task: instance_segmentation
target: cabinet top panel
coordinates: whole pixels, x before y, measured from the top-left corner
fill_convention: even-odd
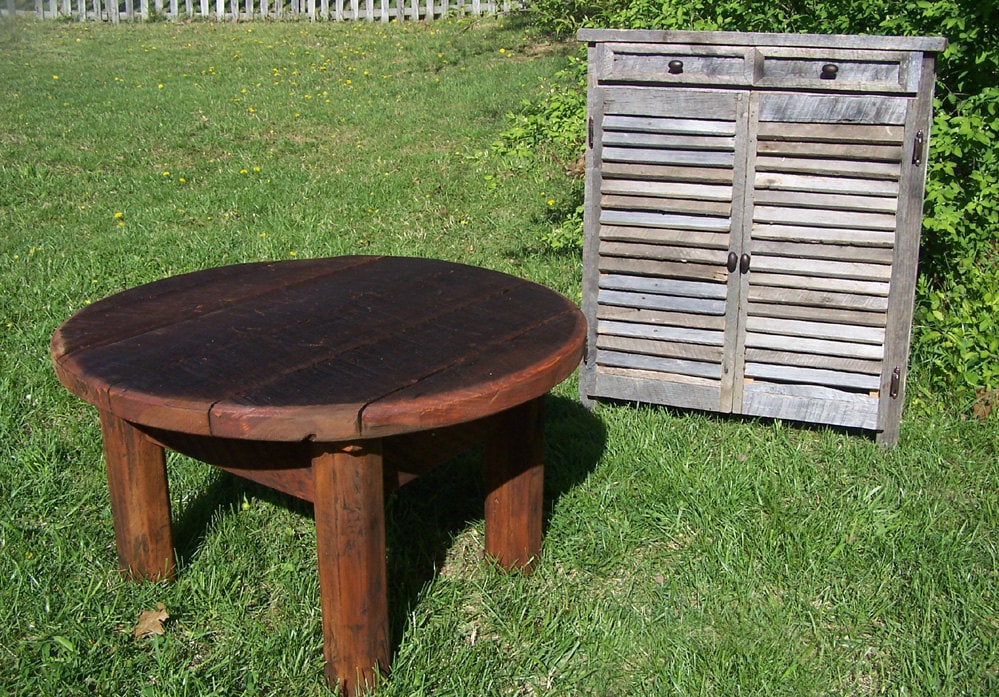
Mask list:
[[[590,43],[611,42],[699,44],[722,46],[737,46],[817,48],[846,48],[870,50],[941,52],[946,46],[946,39],[942,37],[794,34],[725,32],[606,29],[580,29],[576,36],[578,40]]]

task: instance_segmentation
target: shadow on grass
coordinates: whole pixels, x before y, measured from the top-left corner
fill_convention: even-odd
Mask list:
[[[410,610],[418,603],[422,593],[446,562],[456,536],[484,518],[484,503],[486,492],[482,470],[482,448],[476,448],[398,490],[390,497],[386,518],[387,530],[390,627],[394,653],[405,630]],[[557,499],[584,480],[594,468],[604,450],[605,429],[601,421],[577,402],[563,397],[548,396],[545,406],[545,529]]]
[[[411,608],[418,603],[421,594],[445,563],[457,535],[484,518],[485,485],[482,470],[482,447],[477,447],[388,495],[386,499],[386,531],[390,626],[393,655],[404,633]],[[557,499],[583,481],[594,468],[604,450],[605,428],[600,420],[574,400],[549,395],[545,404],[545,528]],[[247,497],[254,497],[311,517],[313,511],[310,503],[220,471],[206,490],[187,506],[173,524],[180,574],[199,552],[212,519],[221,511],[233,510]]]

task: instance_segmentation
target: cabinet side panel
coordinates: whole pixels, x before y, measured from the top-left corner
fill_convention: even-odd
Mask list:
[[[905,143],[900,182],[897,239],[895,246],[887,322],[886,352],[880,387],[882,396],[878,416],[879,443],[893,445],[897,440],[904,401],[911,332],[925,181],[928,154],[934,81],[934,68],[935,58],[932,54],[923,57],[919,93],[907,116],[906,130],[910,134]]]
[[[597,80],[597,71],[605,48],[600,44],[588,47],[588,95],[587,99],[588,135],[585,157],[584,224],[583,273],[582,282],[582,309],[588,324],[586,348],[580,369],[579,382],[580,397],[584,404],[589,404],[595,393],[594,386],[596,358],[596,346],[599,230],[600,224],[599,200],[601,183],[601,140],[597,131],[603,120],[603,94]]]

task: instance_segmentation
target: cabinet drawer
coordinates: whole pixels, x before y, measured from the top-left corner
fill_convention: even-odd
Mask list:
[[[786,48],[767,48],[762,51],[758,61],[759,71],[756,85],[779,88],[805,88],[814,90],[907,93],[915,93],[918,87],[918,71],[910,70],[911,54],[903,52],[880,51],[876,52],[862,51]]]
[[[605,82],[626,82],[654,84],[747,85],[751,84],[753,72],[753,62],[751,52],[741,47],[646,44],[641,43],[629,44],[610,43],[601,45],[598,61],[599,79]]]

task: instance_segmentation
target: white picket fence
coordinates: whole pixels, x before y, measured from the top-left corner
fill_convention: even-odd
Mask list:
[[[34,15],[40,19],[74,18],[80,21],[108,21],[113,23],[161,17],[176,20],[195,18],[235,21],[258,19],[279,19],[396,21],[434,20],[446,16],[485,15],[508,11],[521,4],[513,0],[34,0]],[[30,9],[23,9],[13,0],[6,0],[6,8],[0,5],[0,17],[12,17],[31,13]]]

